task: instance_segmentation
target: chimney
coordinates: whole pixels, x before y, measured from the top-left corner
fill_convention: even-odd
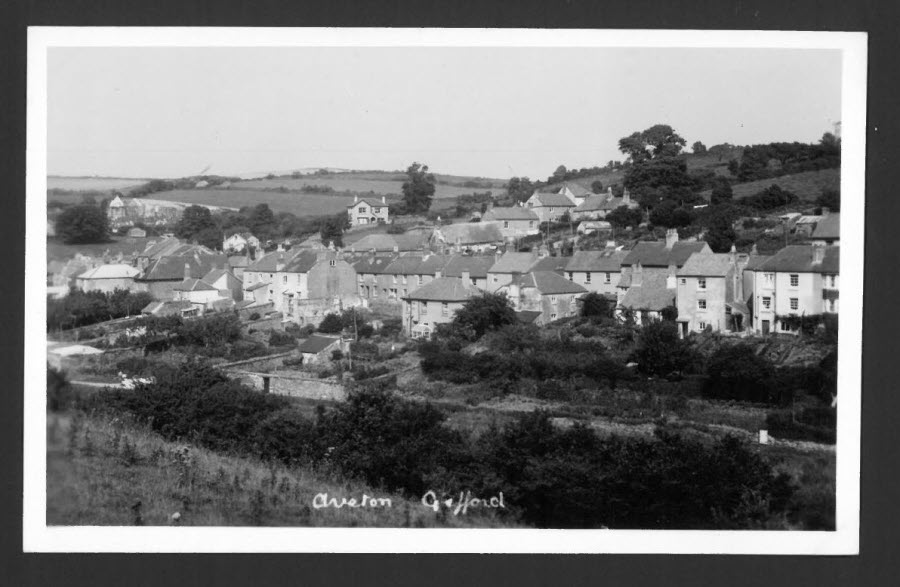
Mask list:
[[[374,263],[376,258],[376,249],[372,248],[369,255],[369,259],[371,263]]]
[[[442,271],[439,269],[438,268],[435,272],[435,279],[440,279],[442,276]]]
[[[354,202],[353,202],[354,204],[358,203],[358,195],[355,194],[354,197]]]
[[[282,242],[279,242],[277,246],[277,250],[278,252],[282,252],[285,250]]]
[[[732,244],[729,252],[730,258],[732,265],[736,265],[737,259],[737,255],[736,248],[734,244]]]
[[[625,188],[623,192],[623,204],[627,205],[631,203],[630,193],[629,192],[627,188]]]
[[[642,264],[638,263],[632,266],[632,275],[631,286],[642,286]]]
[[[184,271],[183,276],[185,280],[190,279],[191,277],[191,269],[189,263],[185,263],[184,266]]]
[[[608,199],[612,199],[614,197],[613,194],[612,187],[610,186],[608,186],[607,191],[607,195]]]
[[[461,278],[464,285],[467,285],[471,283],[470,272],[467,270],[463,270],[461,273]]]
[[[677,229],[671,228],[666,231],[666,243],[665,247],[667,250],[671,250],[676,242],[677,243],[679,239]]]
[[[824,260],[825,252],[825,246],[817,244],[812,246],[813,252],[813,264],[818,265],[822,264]]]
[[[676,279],[677,267],[673,264],[668,265],[668,271],[667,275],[666,286],[667,289],[676,289]]]
[[[278,252],[277,255],[276,267],[276,271],[281,271],[283,270],[285,266],[284,257],[284,253],[282,252]]]
[[[382,196],[381,200],[382,204],[385,204],[386,203],[385,196]]]
[[[749,253],[751,257],[753,256],[757,256],[759,255],[756,243],[754,243],[751,248],[750,253]]]

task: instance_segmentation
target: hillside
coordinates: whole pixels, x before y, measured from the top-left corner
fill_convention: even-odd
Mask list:
[[[502,521],[484,513],[440,517],[417,501],[374,489],[358,482],[341,482],[304,469],[274,468],[258,460],[227,456],[191,446],[164,441],[158,436],[134,425],[98,417],[48,414],[47,493],[47,525],[134,525],[138,511],[143,525],[173,525],[172,514],[179,512],[178,525],[203,526],[259,526],[472,527],[515,527],[514,523]],[[391,507],[356,509],[312,508],[313,497],[319,493],[361,499],[363,494],[391,499]]]
[[[772,185],[776,185],[797,195],[801,203],[813,203],[824,189],[840,190],[840,169],[826,169],[824,170],[805,172],[732,185],[734,199],[753,195]],[[708,199],[711,192],[706,191],[701,194]]]

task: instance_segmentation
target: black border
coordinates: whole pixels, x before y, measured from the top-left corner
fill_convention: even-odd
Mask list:
[[[0,421],[0,454],[2,458],[0,538],[0,583],[12,585],[44,585],[271,584],[435,584],[571,584],[886,585],[896,583],[900,482],[896,465],[900,460],[896,414],[900,414],[897,387],[891,368],[897,357],[894,335],[898,258],[893,222],[900,217],[896,139],[898,135],[896,55],[900,55],[900,4],[893,0],[761,1],[719,0],[630,0],[614,3],[528,0],[495,2],[420,0],[353,2],[254,0],[162,0],[119,2],[112,0],[13,1],[0,7],[0,138],[0,175],[4,182],[2,229],[5,279],[0,280],[0,321],[9,328],[0,340],[4,389]],[[327,26],[736,29],[865,31],[869,33],[869,74],[866,189],[866,266],[864,312],[861,556],[855,557],[810,557],[614,555],[426,555],[54,555],[21,553],[23,313],[25,291],[17,277],[24,274],[26,26]]]

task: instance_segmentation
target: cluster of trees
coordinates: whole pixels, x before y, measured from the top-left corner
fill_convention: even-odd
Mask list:
[[[825,133],[819,143],[813,144],[778,142],[745,147],[736,174],[739,181],[744,182],[770,178],[789,174],[826,169],[839,168],[841,161],[841,142],[831,133]]]
[[[47,331],[79,327],[138,314],[142,308],[149,304],[154,299],[148,292],[131,292],[127,290],[116,290],[111,293],[96,291],[85,292],[78,289],[72,288],[67,296],[59,299],[47,299]]]
[[[57,217],[55,223],[55,230],[58,237],[68,244],[81,244],[100,243],[108,241],[110,232],[107,215],[102,207],[92,202],[83,202],[83,203],[65,208]]]
[[[538,527],[573,528],[758,528],[789,513],[789,501],[794,489],[786,475],[776,474],[766,462],[732,437],[710,443],[689,440],[661,429],[653,439],[601,438],[581,424],[565,430],[554,427],[545,413],[536,412],[471,438],[445,425],[445,415],[432,405],[401,400],[389,393],[372,389],[352,394],[346,402],[329,409],[320,408],[314,420],[306,417],[285,398],[254,392],[202,362],[191,361],[158,371],[156,382],[130,391],[106,390],[90,398],[87,408],[130,413],[168,439],[189,438],[207,448],[325,470],[419,499],[425,490],[434,490],[441,496],[464,486],[481,497],[503,493],[507,507],[496,512]]]

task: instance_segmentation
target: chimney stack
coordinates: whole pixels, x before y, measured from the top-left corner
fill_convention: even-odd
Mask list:
[[[675,264],[670,264],[668,267],[666,286],[667,289],[676,289],[676,278],[677,268]]]
[[[354,197],[354,204],[358,203],[358,195],[355,194]]]
[[[385,196],[382,196],[381,200],[382,204],[385,204],[386,203]]]
[[[665,247],[667,250],[671,250],[676,242],[677,243],[679,239],[677,229],[671,228],[666,231],[666,243]]]
[[[614,197],[613,194],[612,187],[610,186],[608,186],[607,191],[607,195],[608,199],[612,199]]]
[[[822,264],[824,260],[825,252],[825,245],[813,245],[813,264],[818,265]]]
[[[277,255],[276,267],[276,271],[281,271],[283,270],[285,266],[284,259],[284,253],[282,252],[278,252]]]
[[[632,266],[632,275],[631,286],[642,286],[642,264],[638,263]]]
[[[631,203],[630,193],[629,192],[627,188],[625,188],[623,192],[623,204],[627,205]]]
[[[185,263],[184,266],[184,271],[183,276],[185,280],[190,279],[191,277],[191,269],[189,263]]]
[[[467,285],[471,283],[470,272],[467,270],[463,270],[461,273],[461,278],[464,285]]]
[[[435,279],[440,279],[442,276],[442,271],[439,269],[438,268],[435,272]]]

